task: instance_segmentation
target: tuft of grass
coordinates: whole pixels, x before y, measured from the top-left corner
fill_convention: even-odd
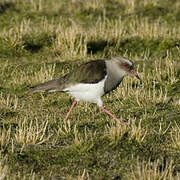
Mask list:
[[[11,141],[11,126],[7,131],[5,128],[1,128],[2,130],[1,129],[0,140],[0,145],[1,149],[6,149],[9,145],[9,144]]]
[[[177,124],[176,122],[176,124],[173,128],[172,126],[172,131],[170,132],[171,136],[172,144],[171,146],[175,149],[177,149],[179,152],[180,148],[180,128]]]
[[[116,143],[121,141],[124,136],[127,136],[129,140],[134,140],[138,142],[139,143],[143,142],[144,139],[147,133],[147,130],[143,129],[141,124],[142,120],[142,119],[140,120],[138,125],[136,127],[135,121],[136,123],[136,119],[130,119],[129,124],[131,125],[127,126],[122,126],[118,124],[109,126],[108,124],[106,129],[107,131],[107,137],[109,137],[112,142],[112,143]]]
[[[0,177],[1,179],[5,179],[7,177],[9,169],[6,163],[7,163],[7,158],[5,157],[3,158],[1,158],[0,161]]]
[[[180,175],[178,172],[175,176],[173,174],[174,168],[172,159],[171,161],[164,164],[159,160],[157,160],[154,162],[149,161],[148,163],[144,164],[145,163],[137,159],[137,163],[136,167],[132,168],[131,166],[131,171],[127,177],[131,179],[148,179],[146,180],[151,179],[171,179],[169,180],[179,179]]]
[[[51,133],[47,133],[48,126],[48,122],[47,120],[42,123],[41,122],[40,126],[36,118],[35,125],[33,125],[33,121],[28,122],[27,119],[22,120],[24,121],[19,122],[17,129],[16,128],[16,133],[14,134],[15,140],[18,144],[24,144],[22,145],[33,144],[38,144],[36,145],[42,144],[47,141],[49,140],[52,135]]]

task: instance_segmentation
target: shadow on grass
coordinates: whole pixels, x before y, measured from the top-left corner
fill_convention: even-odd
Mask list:
[[[100,51],[103,51],[108,45],[109,47],[109,42],[105,40],[101,40],[97,41],[89,41],[87,44],[87,53],[90,54],[95,54]]]
[[[0,3],[0,14],[2,14],[6,12],[6,11],[10,9],[11,10],[15,10],[15,4],[11,2],[3,2],[5,3]]]
[[[55,36],[53,35],[49,35],[45,33],[43,33],[41,34],[34,35],[28,36],[30,35],[25,35],[23,38],[23,48],[26,50],[32,52],[30,53],[35,53],[40,51],[44,46],[51,46],[55,38]]]

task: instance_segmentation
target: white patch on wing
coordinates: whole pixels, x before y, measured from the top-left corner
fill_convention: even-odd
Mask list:
[[[64,91],[65,91],[74,97],[78,102],[79,100],[86,101],[99,104],[98,105],[98,106],[102,106],[101,97],[104,93],[104,84],[107,77],[106,75],[105,79],[104,79],[97,83],[91,84],[79,83],[81,84],[74,85],[70,87],[64,89]]]

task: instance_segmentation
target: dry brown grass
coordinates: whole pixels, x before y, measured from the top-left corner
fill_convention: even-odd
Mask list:
[[[137,180],[137,179],[142,180],[177,180],[180,178],[180,174],[179,173],[175,175],[173,173],[174,168],[173,163],[173,161],[167,162],[167,164],[161,171],[161,161],[159,160],[157,160],[154,162],[149,161],[148,163],[142,162],[142,161],[138,159],[136,167],[132,168],[131,169],[131,173],[128,175],[127,176],[128,178],[126,179],[130,179]]]

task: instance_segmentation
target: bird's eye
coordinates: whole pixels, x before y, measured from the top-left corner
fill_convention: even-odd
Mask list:
[[[129,67],[129,64],[125,63],[127,64],[124,64],[125,67]]]

